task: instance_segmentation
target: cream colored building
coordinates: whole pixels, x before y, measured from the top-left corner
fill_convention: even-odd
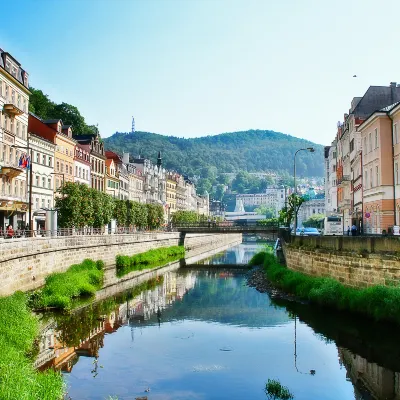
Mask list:
[[[4,230],[6,226],[10,224],[16,229],[25,225],[29,222],[26,214],[28,209],[28,194],[26,174],[26,169],[20,168],[19,161],[22,155],[28,155],[28,150],[22,148],[27,147],[29,95],[29,89],[28,74],[11,54],[0,49],[0,161],[0,231]]]

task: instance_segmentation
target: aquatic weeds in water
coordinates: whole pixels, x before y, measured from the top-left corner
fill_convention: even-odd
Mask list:
[[[287,387],[281,385],[281,384],[278,380],[274,380],[268,379],[268,381],[266,384],[265,388],[265,392],[269,400],[289,400],[294,398],[294,396],[292,395]]]

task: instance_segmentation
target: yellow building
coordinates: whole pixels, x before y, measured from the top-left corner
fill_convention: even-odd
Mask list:
[[[106,193],[114,197],[114,198],[118,198],[119,188],[119,178],[117,169],[113,159],[107,159],[105,163],[106,163],[105,185]]]
[[[177,185],[179,177],[179,175],[175,173],[168,172],[166,175],[166,201],[168,206],[169,214],[170,215],[176,212],[177,210]]]

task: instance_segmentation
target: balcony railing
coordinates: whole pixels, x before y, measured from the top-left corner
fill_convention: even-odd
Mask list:
[[[28,203],[29,199],[27,195],[21,196],[16,194],[10,193],[9,192],[5,190],[1,190],[0,193],[0,208],[1,206],[5,206],[7,205],[3,203],[9,203],[8,206],[12,206],[13,204],[11,203],[16,202]]]

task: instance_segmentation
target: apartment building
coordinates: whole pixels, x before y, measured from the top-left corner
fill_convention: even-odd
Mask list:
[[[79,144],[75,144],[74,171],[74,181],[84,184],[90,187],[91,183],[91,171],[90,156],[90,152],[87,147]]]
[[[27,145],[29,94],[28,73],[22,68],[20,63],[9,53],[0,49],[0,174],[0,231],[10,224],[16,229],[25,226],[29,221],[26,215],[29,205],[27,182],[27,164],[19,161],[28,159],[30,152],[26,149]]]
[[[400,126],[400,109],[399,102],[384,108],[371,114],[359,128],[361,134],[363,146],[362,158],[363,162],[363,197],[364,219],[364,229],[366,233],[379,234],[392,229],[399,224],[399,195],[396,189],[398,188],[400,153],[398,126]]]
[[[176,204],[177,210],[186,210],[187,208],[187,197],[186,182],[183,176],[182,175],[178,175],[176,190]]]
[[[99,134],[95,134],[81,135],[76,136],[76,142],[84,148],[90,153],[91,177],[91,187],[97,190],[104,192],[105,190],[105,165],[106,159],[104,147]]]
[[[126,168],[128,175],[128,199],[134,201],[142,203],[145,202],[144,194],[143,190],[144,184],[144,179],[141,170],[137,169],[134,164],[130,162],[129,153],[123,153],[122,160],[123,163]]]
[[[54,194],[65,182],[74,182],[74,158],[76,142],[72,137],[72,130],[71,126],[64,126],[60,119],[42,120],[31,112],[29,115],[28,126],[29,132],[41,137],[55,144],[54,165],[54,180],[53,186]]]
[[[166,176],[166,200],[169,210],[169,214],[174,214],[177,210],[177,192],[178,174],[177,174],[173,172],[168,172]]]
[[[363,143],[359,129],[360,125],[376,111],[395,103],[400,100],[400,88],[394,81],[388,86],[370,86],[364,95],[365,96],[353,98],[349,113],[344,115],[344,122],[338,124],[337,145],[337,177],[338,209],[343,214],[345,226],[350,226],[354,224],[362,231],[365,212],[363,208],[363,180],[364,176],[362,172],[363,156]]]
[[[53,176],[54,169],[55,153],[56,146],[53,142],[29,132],[28,137],[29,146],[32,150],[32,154],[33,158],[32,163],[32,198],[33,224],[32,226],[34,230],[46,230],[46,210],[50,210],[54,207]]]
[[[117,166],[112,158],[108,159],[106,159],[105,164],[106,164],[105,185],[105,192],[115,198],[119,198],[119,185],[120,185],[118,173]]]
[[[285,206],[286,196],[286,191],[284,187],[280,186],[281,187],[276,187],[266,188],[265,193],[253,194],[240,194],[236,195],[236,199],[242,200],[244,206],[266,206],[275,210],[276,216],[278,216],[279,211]]]
[[[337,198],[337,176],[336,172],[337,168],[337,153],[336,138],[330,146],[325,146],[325,210],[326,214],[333,214],[337,212],[338,205]]]
[[[125,200],[129,200],[129,175],[128,171],[127,166],[119,155],[114,152],[110,151],[105,151],[105,156],[106,154],[107,159],[113,159],[119,179],[119,191],[117,197],[120,199]]]

